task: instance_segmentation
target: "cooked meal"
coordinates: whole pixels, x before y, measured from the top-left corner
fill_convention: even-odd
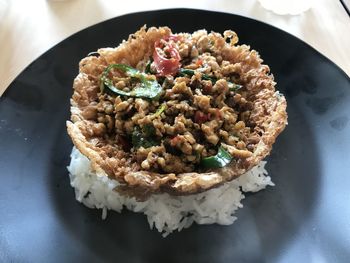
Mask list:
[[[238,45],[238,38],[235,32],[227,30],[223,34],[201,30],[195,32],[174,34],[168,27],[153,28],[143,27],[116,48],[102,48],[82,60],[79,66],[79,73],[74,82],[74,93],[71,100],[71,121],[67,122],[68,132],[76,148],[74,156],[87,157],[89,170],[85,170],[85,174],[94,173],[114,182],[113,188],[108,190],[122,197],[136,198],[136,202],[146,202],[151,198],[167,193],[170,198],[182,198],[186,195],[198,196],[202,192],[206,192],[236,178],[255,168],[269,154],[277,136],[281,133],[287,123],[286,100],[275,88],[275,83],[268,66],[263,64],[259,54],[245,45]],[[71,170],[72,180],[78,176]],[[90,190],[84,194],[92,194]]]

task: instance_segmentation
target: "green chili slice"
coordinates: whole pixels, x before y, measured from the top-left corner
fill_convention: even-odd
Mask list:
[[[227,165],[232,161],[233,158],[221,145],[218,150],[218,153],[214,156],[207,157],[202,159],[200,163],[200,165],[204,168],[221,168]]]
[[[127,65],[121,64],[111,64],[105,69],[100,78],[101,84],[100,89],[103,93],[106,86],[113,94],[131,97],[136,97],[154,99],[159,99],[162,92],[162,88],[160,84],[155,80],[151,80],[147,79],[147,74],[141,72]],[[124,72],[128,76],[136,79],[140,81],[133,89],[129,92],[124,91],[117,88],[113,85],[113,81],[108,77],[109,72],[114,68],[118,69]]]

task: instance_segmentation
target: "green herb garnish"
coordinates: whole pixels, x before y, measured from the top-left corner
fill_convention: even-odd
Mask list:
[[[201,166],[205,168],[221,168],[227,165],[232,161],[233,158],[221,145],[218,150],[218,153],[214,156],[207,157],[202,159],[200,163]]]
[[[127,65],[121,64],[111,64],[105,69],[100,78],[101,84],[100,89],[103,93],[106,86],[113,94],[131,97],[137,97],[153,99],[159,99],[161,93],[163,89],[159,83],[155,80],[151,80],[147,79],[147,74],[141,72]],[[129,92],[124,91],[119,89],[113,85],[113,81],[108,77],[109,72],[114,68],[118,69],[124,72],[126,75],[139,81],[136,86]]]
[[[143,132],[146,137],[151,137],[156,135],[156,131],[155,127],[151,124],[147,124],[143,126],[142,129]]]

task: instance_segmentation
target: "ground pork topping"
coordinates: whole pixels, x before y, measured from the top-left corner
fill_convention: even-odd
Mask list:
[[[87,119],[96,119],[105,133],[106,137],[120,137],[132,142],[127,152],[134,161],[138,163],[141,169],[159,173],[175,173],[192,172],[203,168],[207,157],[216,156],[221,145],[233,158],[247,158],[252,155],[255,145],[259,140],[260,134],[255,131],[255,123],[248,121],[252,110],[248,103],[249,96],[235,69],[235,64],[230,63],[222,58],[221,50],[216,47],[215,42],[221,43],[224,38],[217,34],[207,34],[203,32],[195,35],[172,35],[156,42],[153,56],[145,57],[142,63],[138,63],[138,68],[133,68],[128,65],[120,64],[111,64],[107,66],[99,77],[99,84],[101,88],[96,103],[87,107],[83,112]],[[153,97],[146,95],[153,85],[159,88],[159,93]],[[194,48],[197,52],[190,52]],[[252,137],[257,138],[251,142]],[[102,131],[97,132],[101,135]]]
[[[273,78],[269,73],[269,67],[262,64],[258,54],[245,45],[239,46],[237,35],[232,31],[225,31],[223,35],[202,30],[192,33],[172,34],[168,28],[152,28],[147,31],[143,28],[117,49],[102,49],[98,51],[98,57],[89,56],[80,62],[80,78],[76,79],[72,105],[80,109],[79,114],[72,110],[72,122],[82,122],[79,128],[88,141],[99,141],[92,146],[101,148],[107,145],[120,152],[128,166],[111,167],[110,163],[102,161],[109,158],[115,162],[111,153],[103,153],[98,165],[121,179],[129,171],[141,173],[136,176],[148,182],[153,181],[143,173],[148,171],[150,176],[156,175],[167,183],[166,175],[170,175],[172,181],[177,174],[180,179],[183,173],[205,173],[234,163],[242,169],[247,168],[269,151],[261,151],[262,147],[270,148],[275,138],[284,127],[286,120],[284,97],[275,95]],[[277,128],[273,138],[264,146],[264,135],[276,122]],[[281,123],[269,116],[280,107],[282,102]],[[129,59],[123,56],[129,48],[135,51]],[[136,177],[128,176],[133,183]]]

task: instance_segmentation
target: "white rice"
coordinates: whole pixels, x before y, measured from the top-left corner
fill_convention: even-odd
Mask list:
[[[172,196],[168,194],[160,194],[150,197],[147,201],[139,202],[132,198],[128,198],[120,195],[113,189],[118,185],[117,181],[109,179],[105,174],[97,174],[92,171],[90,165],[90,161],[74,147],[71,154],[71,162],[68,168],[70,176],[71,185],[75,190],[76,199],[88,207],[102,209],[102,219],[106,219],[108,209],[120,212],[125,208],[134,212],[145,214],[150,225],[151,229],[156,228],[164,237],[176,230],[180,231],[191,226],[193,222],[200,224],[210,224],[231,225],[237,218],[233,215],[237,209],[243,207],[240,200],[244,199],[244,192],[256,192],[264,188],[269,185],[274,186],[264,167],[267,162],[264,161],[237,179],[227,183],[217,188],[209,190],[205,192],[189,196]]]

